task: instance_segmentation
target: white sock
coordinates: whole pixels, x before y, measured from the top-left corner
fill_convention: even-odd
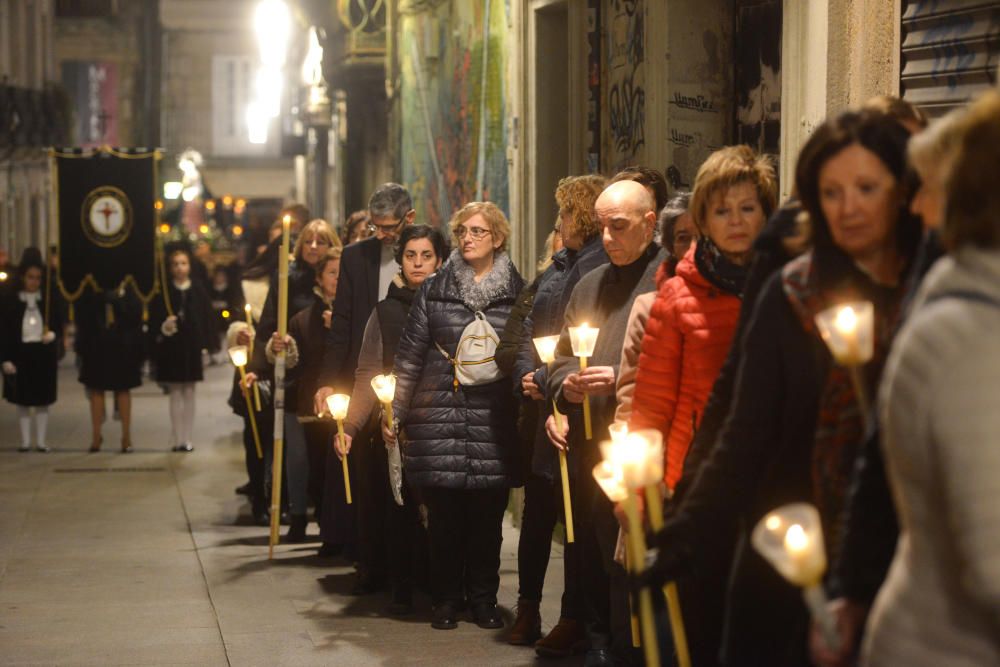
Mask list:
[[[169,396],[169,407],[173,441],[172,445],[180,445],[185,441],[182,439],[183,409],[183,395],[182,391],[183,385],[172,383],[168,386]]]
[[[188,383],[183,385],[183,400],[182,443],[191,444],[193,433],[193,425],[195,414],[195,383]]]
[[[22,444],[22,448],[30,447],[31,435],[31,417],[30,408],[25,406],[18,406],[17,409],[18,418],[21,434]]]
[[[42,407],[37,407],[35,411],[36,428],[37,436],[37,447],[43,449],[46,447],[47,423],[49,415],[49,411],[47,406]]]

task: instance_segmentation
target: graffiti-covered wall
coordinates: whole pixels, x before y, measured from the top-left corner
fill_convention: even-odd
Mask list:
[[[645,87],[646,63],[645,0],[608,0],[605,7],[606,17],[605,22],[607,39],[606,54],[606,75],[605,152],[605,164],[609,173],[624,167],[642,162],[645,143],[646,93]]]
[[[491,200],[508,212],[508,176],[506,154],[506,73],[509,33],[507,3],[503,0],[405,0],[400,3],[400,22],[397,34],[398,59],[400,64],[399,107],[400,146],[398,172],[414,196],[418,220],[437,225],[447,222],[452,212],[468,201],[479,199]]]

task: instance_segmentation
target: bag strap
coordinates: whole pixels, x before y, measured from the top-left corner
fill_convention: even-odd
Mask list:
[[[434,343],[438,350],[453,367],[453,392],[457,393],[460,384],[458,377],[458,360],[447,353],[436,340]]]

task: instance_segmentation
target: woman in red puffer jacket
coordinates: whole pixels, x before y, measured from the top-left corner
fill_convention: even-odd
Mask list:
[[[676,266],[676,275],[670,278],[662,266],[657,278],[658,289],[642,344],[629,429],[655,428],[663,432],[665,447],[665,482],[671,490],[681,476],[684,460],[702,411],[732,343],[741,304],[741,294],[755,239],[776,204],[776,182],[772,165],[747,146],[726,147],[713,153],[699,169],[692,194],[691,212],[701,237]]]

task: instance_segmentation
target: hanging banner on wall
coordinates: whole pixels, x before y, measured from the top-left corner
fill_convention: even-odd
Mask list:
[[[97,291],[131,288],[146,306],[158,289],[158,258],[156,240],[157,215],[156,188],[158,151],[105,147],[96,150],[73,149],[55,149],[51,153],[60,260],[59,287],[64,297],[72,304],[89,288]]]
[[[104,145],[115,145],[118,141],[119,120],[118,95],[118,73],[117,64],[113,62],[83,61],[67,61],[62,63],[62,83],[72,99],[76,114],[75,141],[82,147],[96,147]]]

